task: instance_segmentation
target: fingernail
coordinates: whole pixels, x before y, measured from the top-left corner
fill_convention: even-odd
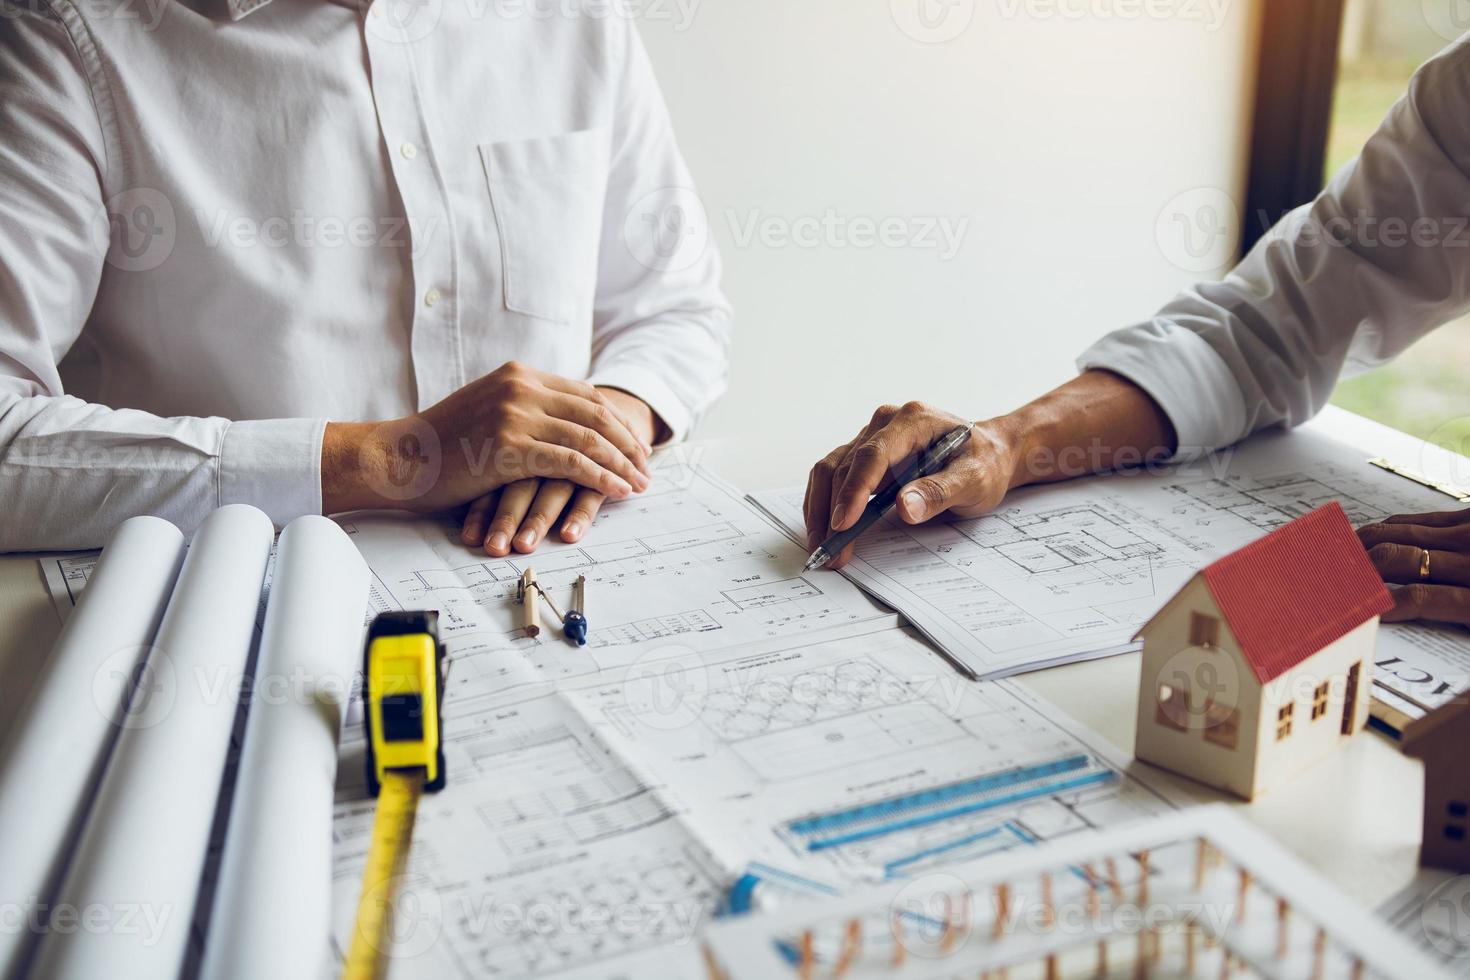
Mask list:
[[[490,537],[488,544],[492,550],[501,551],[505,550],[508,546],[509,542],[508,536],[503,532],[497,532]]]
[[[525,531],[517,539],[518,546],[525,548],[531,548],[535,546],[536,542],[536,535],[530,531]]]
[[[573,521],[565,525],[564,532],[567,538],[574,540],[581,535],[583,528],[582,523]]]
[[[924,511],[924,503],[923,496],[917,491],[910,490],[903,494],[905,507],[909,514],[916,516],[922,515]]]
[[[839,507],[833,510],[830,517],[830,524],[835,529],[840,529],[843,525],[843,519],[845,515],[845,508]]]

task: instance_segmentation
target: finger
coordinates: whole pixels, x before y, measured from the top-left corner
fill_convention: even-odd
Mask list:
[[[606,409],[615,417],[629,433],[633,434],[633,427],[631,423],[612,400],[592,384],[555,375],[547,375],[543,380],[544,385],[552,390],[575,396],[580,399],[594,403]],[[635,435],[633,440],[651,453],[651,447]]]
[[[584,488],[578,488],[573,498],[562,524],[560,533],[563,540],[569,543],[579,540],[591,526],[605,498],[603,494]]]
[[[1470,625],[1470,589],[1443,585],[1412,584],[1391,589],[1396,606],[1382,617],[1383,622],[1399,622],[1413,620],[1425,620]]]
[[[870,498],[891,475],[892,468],[921,448],[919,434],[910,427],[889,426],[855,445],[840,471],[834,479],[831,524],[834,530],[844,529],[855,522]]]
[[[633,487],[627,480],[574,448],[540,441],[532,444],[526,455],[526,470],[537,476],[558,479],[568,479],[584,487],[597,490],[614,499],[622,499],[632,495]]]
[[[597,431],[572,422],[552,417],[543,420],[538,437],[543,441],[571,448],[615,474],[634,489],[640,492],[648,487],[650,480],[629,458]]]
[[[497,493],[490,493],[477,498],[469,504],[463,521],[461,538],[464,544],[473,547],[480,547],[485,542],[489,515],[497,497]]]
[[[835,468],[845,456],[849,446],[845,445],[835,449],[815,465],[809,475],[807,491],[803,506],[803,511],[807,532],[808,548],[814,550],[827,536],[830,530],[829,519],[831,500],[831,486]]]
[[[1403,523],[1379,523],[1359,528],[1357,533],[1365,548],[1371,548],[1382,543],[1397,543],[1430,549],[1459,550],[1465,540],[1465,529],[1455,526],[1437,527]]]
[[[1414,524],[1430,527],[1449,527],[1470,523],[1470,508],[1462,510],[1416,514],[1397,515],[1386,518],[1382,523],[1389,524]]]
[[[938,473],[913,481],[905,486],[899,494],[897,510],[901,519],[910,524],[917,524],[934,518],[950,510],[971,508],[984,505],[986,493],[986,466],[978,459],[970,454],[952,462]]]
[[[583,426],[598,433],[631,461],[644,475],[648,474],[649,453],[621,415],[608,406],[565,394],[558,394],[550,406],[552,416]]]
[[[484,542],[485,552],[496,557],[503,557],[510,552],[512,537],[520,526],[535,496],[541,480],[532,478],[514,481],[502,488],[499,501]]]
[[[535,549],[571,499],[575,485],[568,480],[544,480],[541,484],[522,522],[513,543],[517,551],[527,554]]]
[[[1426,550],[1416,546],[1393,543],[1382,543],[1372,547],[1367,553],[1385,582],[1407,584],[1421,581],[1421,571]],[[1423,581],[1439,584],[1470,586],[1470,557],[1457,552],[1429,550],[1429,577]]]

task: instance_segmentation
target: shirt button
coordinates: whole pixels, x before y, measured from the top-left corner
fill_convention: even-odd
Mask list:
[[[400,148],[401,154],[406,158],[411,160],[415,158],[418,151],[416,146],[411,142],[404,142]]]
[[[423,300],[426,307],[432,308],[438,303],[441,297],[440,291],[436,288],[430,288],[425,294]]]

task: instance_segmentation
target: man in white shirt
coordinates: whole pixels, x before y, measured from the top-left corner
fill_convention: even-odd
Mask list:
[[[1453,45],[1423,67],[1358,158],[1335,177],[1316,200],[1289,215],[1222,281],[1197,285],[1143,323],[1111,333],[1081,355],[1080,376],[1010,415],[976,424],[970,444],[943,472],[903,489],[897,513],[914,524],[948,512],[970,517],[993,509],[1011,488],[1223,447],[1267,426],[1297,426],[1322,408],[1341,374],[1383,364],[1433,328],[1470,311],[1470,42],[1469,38]],[[1400,517],[1359,531],[1384,579],[1400,584],[1389,620],[1423,618],[1470,623],[1470,511]],[[891,468],[963,420],[919,403],[881,407],[855,439],[836,449],[813,468],[805,498],[810,546],[856,521],[867,499]]]
[[[95,547],[121,519],[155,513],[191,530],[216,505],[254,503],[280,524],[298,515],[386,505],[425,512],[470,503],[464,539],[495,554],[532,549],[549,532],[580,538],[602,500],[643,490],[651,444],[683,436],[724,388],[730,316],[693,188],[638,33],[619,5],[443,0],[0,0],[0,550]]]

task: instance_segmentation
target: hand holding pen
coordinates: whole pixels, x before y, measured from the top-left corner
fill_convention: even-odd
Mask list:
[[[872,510],[896,513],[903,522],[916,525],[948,511],[968,517],[985,513],[998,504],[1009,487],[1011,467],[995,465],[1009,455],[998,450],[998,436],[989,423],[974,425],[962,418],[914,402],[900,408],[889,405],[879,409],[869,424],[850,442],[832,451],[811,470],[804,506],[809,548],[814,549],[812,568],[824,563],[816,549],[828,551],[830,568],[840,568],[851,556],[851,538],[829,540],[834,534],[876,522]],[[934,458],[933,450],[943,451],[943,458]]]

